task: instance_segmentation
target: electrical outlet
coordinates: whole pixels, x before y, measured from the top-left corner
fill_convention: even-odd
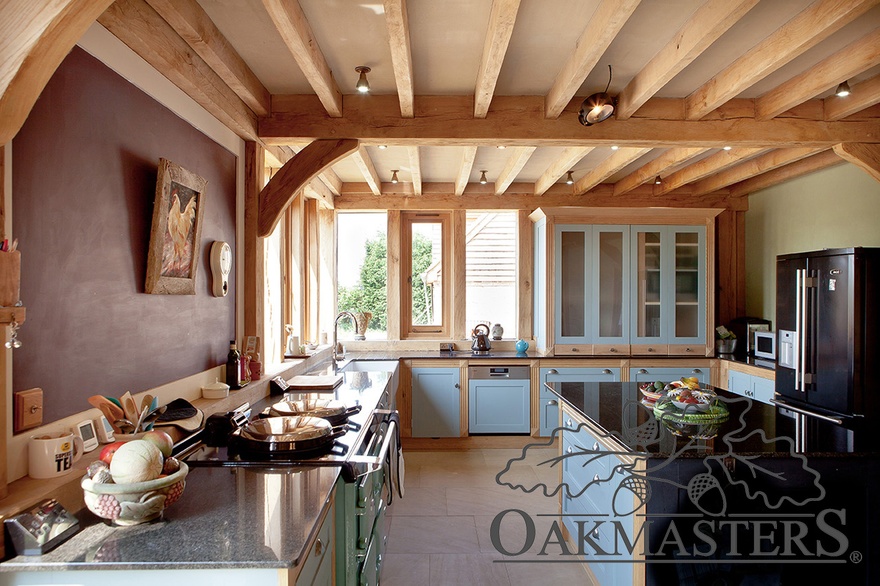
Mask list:
[[[443,352],[450,352],[454,350],[454,344],[450,343],[440,343],[440,351]]]
[[[43,421],[43,390],[38,388],[16,392],[14,396],[14,432],[16,433],[42,425]]]

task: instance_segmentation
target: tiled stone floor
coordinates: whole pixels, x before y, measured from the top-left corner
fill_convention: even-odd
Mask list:
[[[549,584],[568,586],[592,584],[581,563],[543,563],[526,561],[537,559],[562,559],[559,546],[548,545],[546,556],[537,556],[547,539],[548,529],[557,517],[537,515],[558,513],[558,497],[545,497],[540,490],[530,493],[500,485],[495,476],[522,453],[517,449],[482,449],[463,452],[406,452],[405,498],[395,500],[387,515],[390,525],[381,578],[383,586],[499,585],[530,586]],[[521,556],[506,556],[495,549],[490,538],[490,528],[496,515],[508,509],[518,509],[529,515],[536,525],[534,545]],[[529,457],[530,464],[514,464],[503,478],[530,488],[542,482],[553,488],[557,483],[557,469],[532,464],[540,458]],[[518,551],[525,542],[525,523],[518,514],[507,514],[500,526],[501,544],[509,551]],[[556,454],[555,449],[543,449],[549,459]]]

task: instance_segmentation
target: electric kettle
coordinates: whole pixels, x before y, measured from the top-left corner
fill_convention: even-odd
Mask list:
[[[487,324],[478,324],[473,331],[473,339],[472,350],[475,352],[482,352],[490,350],[490,340],[489,342],[490,330]],[[480,333],[480,329],[484,330],[484,333]]]

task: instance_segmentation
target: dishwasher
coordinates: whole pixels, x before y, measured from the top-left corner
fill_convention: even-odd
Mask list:
[[[531,432],[530,423],[530,366],[483,366],[477,367],[471,366],[468,370],[468,430],[470,434],[527,434]]]

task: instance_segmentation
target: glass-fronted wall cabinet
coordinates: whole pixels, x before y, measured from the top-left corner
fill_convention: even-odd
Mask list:
[[[534,326],[538,350],[546,355],[663,356],[671,355],[712,356],[714,348],[711,337],[714,315],[709,287],[714,275],[714,264],[708,253],[713,249],[715,210],[652,209],[648,210],[540,208],[531,215],[534,224]]]

